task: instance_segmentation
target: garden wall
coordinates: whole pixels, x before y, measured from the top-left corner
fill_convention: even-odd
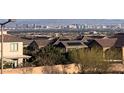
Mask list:
[[[75,64],[71,64],[67,65],[62,65],[48,66],[34,67],[28,67],[22,68],[10,69],[6,69],[2,70],[4,71],[4,74],[52,74],[50,73],[57,74],[64,74],[65,73],[70,74],[79,73],[81,71],[80,66],[78,66]],[[108,72],[120,72],[124,73],[124,65],[122,64],[113,64],[109,67]]]
[[[6,69],[2,70],[4,71],[4,74],[45,74],[56,73],[54,74],[60,73],[58,74],[67,73],[68,74],[77,73],[81,70],[80,69],[76,64],[71,64],[67,65],[62,65],[48,66],[34,67],[28,67],[22,68],[10,69]]]

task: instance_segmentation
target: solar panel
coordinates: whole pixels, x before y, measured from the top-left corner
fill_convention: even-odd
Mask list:
[[[69,39],[59,39],[59,41],[69,41]]]
[[[68,42],[67,44],[70,46],[75,46],[82,45],[82,43],[80,42]]]

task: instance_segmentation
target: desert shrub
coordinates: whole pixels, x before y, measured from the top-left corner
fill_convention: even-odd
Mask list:
[[[109,66],[109,63],[105,61],[104,61],[103,57],[103,53],[100,51],[96,49],[87,50],[81,49],[77,49],[79,50],[75,50],[69,51],[69,57],[70,61],[74,62],[81,65],[81,67],[82,71],[80,72],[85,73],[86,72],[87,73],[91,72],[92,73],[101,73],[106,71]]]
[[[122,57],[121,48],[112,48],[105,51],[105,53],[106,56],[104,57],[108,60],[117,60],[122,59]]]

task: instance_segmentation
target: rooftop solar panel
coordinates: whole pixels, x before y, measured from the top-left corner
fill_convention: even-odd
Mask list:
[[[82,43],[80,42],[68,42],[67,44],[70,46],[75,46],[82,45]]]

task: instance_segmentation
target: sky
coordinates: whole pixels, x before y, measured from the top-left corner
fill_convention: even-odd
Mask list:
[[[111,20],[99,19],[21,19],[16,21],[18,22],[16,23],[20,23],[18,24],[23,23],[27,23],[32,24],[33,23],[47,25],[54,25],[59,24],[63,25],[70,24],[114,24],[118,23],[116,24],[120,23],[124,23],[124,20],[117,20],[113,19],[115,20],[109,19]]]
[[[61,25],[76,24],[118,24],[123,23],[124,25],[124,20],[122,19],[16,19],[16,22],[14,23],[8,24],[9,27],[10,25],[13,26],[16,24],[34,24],[49,25]],[[0,19],[0,23],[4,22],[8,19]]]

